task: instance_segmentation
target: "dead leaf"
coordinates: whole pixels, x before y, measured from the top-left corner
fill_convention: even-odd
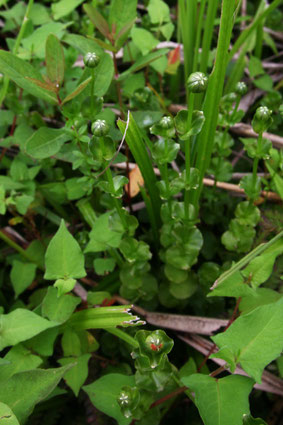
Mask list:
[[[144,180],[142,175],[138,166],[136,165],[129,173],[129,184],[125,185],[125,189],[130,198],[132,198],[136,196],[140,191],[140,186],[144,186]]]

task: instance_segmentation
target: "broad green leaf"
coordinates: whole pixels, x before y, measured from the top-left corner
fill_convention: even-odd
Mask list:
[[[67,384],[73,391],[76,397],[78,396],[80,389],[84,383],[87,378],[88,374],[88,362],[92,354],[83,354],[82,356],[76,357],[61,358],[61,359],[57,360],[62,367],[71,363],[76,363],[75,366],[65,373],[64,378]]]
[[[62,102],[62,106],[63,105],[73,99],[77,96],[87,87],[90,82],[92,78],[93,77],[90,77],[88,78],[77,86],[75,90],[66,96]]]
[[[253,388],[254,381],[246,377],[238,375],[232,375],[220,379],[216,379],[206,375],[200,374],[195,374],[181,379],[186,386],[195,393],[195,403],[199,411],[201,417],[205,425],[242,425],[242,419],[244,414],[249,414],[249,394]]]
[[[52,4],[51,8],[54,19],[57,20],[61,19],[63,17],[68,15],[81,4],[84,0],[59,0],[61,1]]]
[[[58,323],[62,323],[66,321],[71,315],[77,306],[80,304],[81,300],[80,298],[72,295],[63,295],[58,298],[57,291],[53,286],[49,287],[46,295],[43,300],[41,307],[41,312],[43,317],[45,317],[50,320]]]
[[[4,348],[10,345],[15,345],[20,342],[28,339],[40,333],[49,328],[56,326],[56,323],[51,322],[43,318],[31,311],[19,308],[9,313],[0,315],[0,351]]]
[[[54,93],[38,86],[32,82],[31,78],[42,81],[43,82],[41,75],[34,67],[27,62],[13,55],[12,53],[1,50],[0,53],[0,72],[2,73],[13,81],[20,87],[24,90],[36,97],[44,100],[52,104],[58,104],[58,101]]]
[[[10,363],[9,364],[0,366],[0,381],[6,380],[16,373],[25,371],[35,369],[41,365],[43,361],[40,357],[33,354],[26,348],[22,344],[18,344],[11,348],[4,358],[6,360]]]
[[[267,288],[258,288],[253,291],[253,294],[250,295],[242,296],[241,302],[239,308],[241,312],[245,314],[249,312],[262,305],[269,304],[270,304],[279,300],[283,295],[271,289]]]
[[[36,267],[36,265],[32,263],[24,263],[20,261],[14,259],[10,275],[13,288],[15,292],[16,297],[20,295],[28,286],[30,286],[33,281],[35,277]]]
[[[22,53],[22,56],[26,56],[28,60],[31,54],[41,59],[45,59],[45,49],[46,41],[49,35],[52,34],[56,35],[60,40],[64,33],[65,28],[71,23],[65,23],[51,22],[41,26],[34,31],[33,31],[31,35],[23,39],[22,44],[27,54]]]
[[[109,248],[117,248],[119,245],[122,237],[122,233],[119,233],[111,230],[109,226],[109,219],[110,213],[105,213],[100,216],[95,222],[93,226],[92,230],[89,235],[90,240],[84,252],[96,252],[103,251]]]
[[[26,153],[32,157],[37,159],[41,159],[48,158],[58,153],[63,144],[67,141],[70,140],[70,136],[62,130],[44,127],[40,127],[27,141],[26,146]]]
[[[0,402],[0,415],[1,425],[20,425],[17,418],[16,417],[13,412],[8,405],[4,404],[5,403]]]
[[[247,314],[241,316],[224,332],[211,338],[217,344],[219,348],[226,348],[233,354],[235,363],[240,363],[243,369],[258,382],[261,382],[261,377],[264,367],[279,356],[283,348],[283,298],[274,303],[261,306]]]
[[[142,28],[140,28],[134,27],[131,31],[131,36],[134,43],[141,52],[144,55],[148,54],[151,51],[156,47],[159,42],[150,32]]]
[[[93,382],[93,383],[83,387],[83,389],[89,396],[91,401],[96,408],[111,417],[117,420],[119,425],[127,425],[131,422],[131,418],[125,418],[121,411],[120,407],[117,400],[123,386],[135,386],[135,381],[134,376],[128,376],[120,374],[108,374]]]
[[[61,85],[64,79],[64,72],[65,64],[64,53],[63,48],[58,38],[54,34],[50,34],[46,40],[45,51],[45,58],[47,73],[48,78],[57,85]]]
[[[80,278],[85,276],[86,274],[84,267],[84,256],[78,243],[69,232],[66,227],[64,220],[62,220],[59,229],[51,240],[48,246],[45,257],[45,262],[46,270],[44,278],[48,280],[75,278]]]
[[[11,408],[21,424],[24,423],[27,418],[32,412],[35,405],[45,399],[55,388],[64,375],[73,365],[67,365],[60,368],[46,370],[42,369],[33,370],[21,372],[14,375],[3,385],[0,386],[0,400]]]

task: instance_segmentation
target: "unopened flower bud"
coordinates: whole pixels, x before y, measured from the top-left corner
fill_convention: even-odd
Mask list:
[[[160,121],[159,123],[162,128],[164,129],[168,129],[172,128],[174,124],[173,119],[169,116],[164,116]]]
[[[246,94],[248,90],[247,87],[247,85],[243,82],[241,81],[237,83],[235,89],[236,94],[242,96]]]
[[[95,121],[94,122],[91,128],[92,132],[95,136],[100,137],[107,135],[110,129],[108,123],[104,120],[99,119]]]
[[[205,91],[207,87],[208,82],[208,78],[207,77],[204,73],[200,72],[197,72],[193,73],[188,77],[187,84],[189,91],[193,93],[200,93]]]
[[[100,57],[94,52],[89,52],[84,56],[83,60],[86,67],[93,68],[97,67],[100,61]]]
[[[253,118],[252,122],[252,126],[254,131],[259,134],[262,133],[268,129],[271,125],[273,121],[271,116],[273,111],[269,109],[265,106],[260,106],[262,107],[258,107]]]

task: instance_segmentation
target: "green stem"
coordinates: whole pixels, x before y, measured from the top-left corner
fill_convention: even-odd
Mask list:
[[[253,187],[255,188],[257,180],[257,174],[259,159],[259,157],[255,157],[253,163]],[[260,152],[261,148],[263,135],[262,131],[258,136],[258,149]],[[250,204],[252,201],[251,199]]]
[[[167,192],[169,193],[169,183],[168,172],[168,168],[167,163],[165,164],[159,165],[159,167],[162,179],[165,181],[166,187]],[[170,198],[169,197],[168,202],[170,212],[171,214],[172,199]],[[166,139],[165,142],[167,146],[168,141]]]
[[[95,77],[94,70],[92,67],[91,72],[91,84],[90,88],[91,100],[91,120],[94,119],[94,85]]]
[[[190,177],[191,155],[191,137],[189,137],[185,142],[185,158],[186,180],[186,184],[188,185],[190,181]],[[190,93],[188,100],[188,111],[187,126],[187,130],[188,132],[191,128],[193,110],[195,95],[194,93]],[[185,190],[185,216],[187,220],[189,217],[189,190]]]
[[[23,257],[29,261],[35,264],[36,264],[39,269],[44,271],[44,269],[40,264],[35,261],[33,257],[28,254],[27,251],[20,247],[17,243],[12,240],[1,231],[0,232],[0,239],[1,239],[8,245],[15,250]]]
[[[17,37],[15,43],[14,47],[12,51],[13,54],[16,55],[22,39],[24,35],[29,18],[29,15],[34,2],[34,0],[29,0],[23,20]],[[0,95],[0,108],[7,94],[9,86],[10,79],[8,77],[4,77],[3,86]]]
[[[234,5],[234,1],[228,0],[223,0],[218,41],[214,68],[210,77],[207,90],[203,109],[206,120],[202,131],[199,136],[197,141],[198,145],[198,149],[196,162],[196,166],[199,170],[200,179],[198,188],[194,191],[192,202],[196,211],[198,211],[198,203],[203,184],[203,179],[207,168],[210,162],[216,128],[217,127],[219,103],[222,95],[228,57],[228,50],[232,32],[233,24],[234,8],[231,6]]]
[[[111,334],[123,340],[135,348],[138,348],[139,346],[138,342],[130,335],[127,333],[118,328],[106,328],[105,330]]]

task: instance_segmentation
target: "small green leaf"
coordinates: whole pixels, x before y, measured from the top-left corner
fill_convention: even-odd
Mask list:
[[[14,289],[16,297],[20,295],[28,286],[30,286],[33,281],[35,277],[36,269],[36,265],[32,263],[24,263],[20,261],[16,260],[14,260],[10,275],[11,279],[12,285]]]
[[[65,295],[57,297],[57,290],[52,286],[48,288],[47,293],[44,298],[42,302],[41,311],[43,317],[45,317],[54,322],[60,323],[64,323],[71,315],[75,309],[80,303],[81,299],[72,295]]]
[[[64,366],[69,364],[76,363],[72,368],[65,373],[64,378],[67,384],[73,391],[76,397],[78,396],[81,387],[84,383],[87,378],[88,374],[88,362],[92,354],[83,354],[82,356],[76,357],[61,358],[58,361],[61,366]]]
[[[109,219],[110,213],[105,213],[100,216],[95,222],[89,236],[90,240],[85,250],[86,253],[91,252],[98,252],[103,251],[109,248],[116,248],[119,246],[122,236],[121,232],[112,231],[109,225]]]
[[[58,297],[61,297],[62,295],[72,291],[76,284],[76,280],[71,278],[67,278],[69,279],[57,279],[55,283],[54,282],[54,287],[58,289]]]
[[[91,76],[84,81],[78,85],[78,86],[75,90],[65,97],[63,101],[62,102],[62,106],[66,103],[73,99],[77,96],[87,87],[90,82],[92,78]]]
[[[27,141],[26,146],[26,153],[32,157],[37,159],[41,159],[48,158],[58,153],[62,146],[66,141],[70,140],[70,136],[62,130],[44,127],[40,127]]]
[[[46,271],[44,277],[45,279],[50,280],[72,278],[80,278],[85,276],[86,274],[84,266],[84,256],[78,243],[68,231],[63,219],[57,232],[51,240],[46,251],[45,259]]]
[[[57,324],[49,321],[30,311],[20,308],[19,308],[9,313],[0,315],[0,351],[4,348],[11,345],[15,345],[20,342],[28,339],[40,333],[49,328],[56,326]]]
[[[170,21],[170,11],[169,7],[164,1],[160,0],[150,0],[148,7],[148,13],[152,24],[157,24],[160,26],[163,22],[167,22]]]
[[[43,360],[40,357],[33,354],[26,348],[22,344],[18,344],[11,348],[5,356],[4,359],[10,364],[1,365],[0,370],[0,381],[5,381],[15,374],[26,370],[30,370],[35,369],[42,364]]]
[[[51,8],[54,19],[54,20],[58,20],[65,16],[69,15],[72,11],[78,7],[84,0],[61,0],[57,2],[52,4]]]
[[[47,71],[47,75],[49,79],[59,87],[62,83],[64,79],[64,71],[65,65],[64,52],[61,44],[58,38],[54,34],[50,34],[47,39],[45,48],[46,50],[45,55],[45,59]]]
[[[114,269],[116,264],[115,259],[111,258],[96,258],[94,261],[94,266],[95,272],[99,275],[103,275],[108,272],[112,272]]]
[[[103,376],[91,384],[83,387],[83,389],[89,396],[91,401],[96,408],[109,416],[113,418],[117,421],[119,425],[127,425],[131,422],[131,418],[125,418],[123,414],[117,401],[119,395],[121,391],[123,386],[135,386],[135,381],[134,376],[128,376],[120,374],[108,374]]]
[[[254,384],[253,380],[243,376],[235,375],[228,376],[220,379],[216,379],[206,375],[200,374],[194,374],[190,376],[182,378],[182,382],[191,390],[195,393],[195,403],[199,411],[201,417],[205,425],[242,425],[242,419],[244,414],[249,414],[249,394]]]

